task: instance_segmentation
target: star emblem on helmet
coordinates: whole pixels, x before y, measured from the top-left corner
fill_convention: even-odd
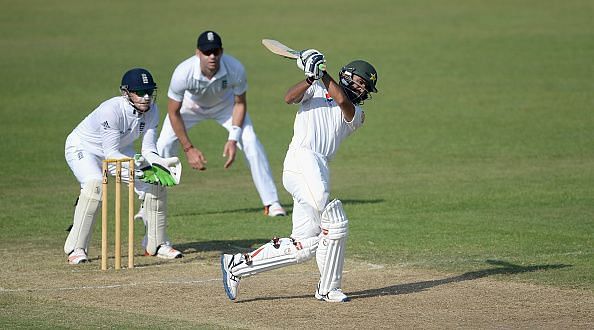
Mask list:
[[[376,74],[371,74],[370,77],[371,82],[372,81],[376,81],[377,77],[376,78]]]

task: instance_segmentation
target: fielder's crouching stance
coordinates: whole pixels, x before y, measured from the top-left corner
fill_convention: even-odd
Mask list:
[[[183,257],[181,252],[171,247],[166,232],[167,223],[166,194],[166,186],[178,185],[181,174],[181,166],[177,157],[163,158],[157,154],[156,142],[159,113],[155,100],[157,87],[151,74],[146,69],[136,68],[124,73],[120,88],[122,95],[107,100],[100,105],[79,124],[67,138],[65,146],[65,157],[70,168],[80,184],[81,190],[76,204],[73,222],[64,246],[70,264],[78,264],[88,261],[88,248],[97,212],[101,204],[102,176],[102,159],[136,158],[136,172],[135,191],[144,202],[146,234],[146,254],[171,259]],[[129,182],[128,163],[124,162],[122,166],[122,181]],[[142,136],[141,154],[135,157],[134,141]],[[110,163],[109,171],[115,175],[115,165]]]
[[[304,71],[306,78],[289,89],[285,97],[286,103],[301,103],[294,125],[294,134],[284,162],[283,183],[286,189],[293,197],[292,232],[290,238],[277,238],[248,254],[222,254],[221,261],[224,288],[229,298],[236,300],[240,279],[262,272],[306,261],[315,256],[320,273],[320,279],[315,294],[316,299],[331,302],[345,302],[349,298],[341,291],[341,284],[348,227],[348,220],[339,199],[328,202],[330,180],[328,162],[335,154],[341,142],[363,124],[364,114],[360,106],[376,90],[377,73],[373,66],[364,61],[358,60],[345,65],[339,72],[339,84],[325,71],[325,57],[320,52],[312,49],[302,52],[296,63]]]

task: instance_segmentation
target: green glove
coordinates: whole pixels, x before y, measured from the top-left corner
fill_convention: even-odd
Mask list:
[[[159,180],[153,168],[152,167],[142,171],[143,173],[142,175],[138,177],[141,181],[151,184],[158,184],[159,182]]]
[[[145,158],[140,154],[134,154],[135,166],[135,174],[136,178],[144,182],[152,184],[157,184],[158,180],[155,175],[155,171],[152,168],[151,164],[147,162]]]
[[[169,170],[165,168],[158,164],[154,164],[152,167],[153,172],[154,170],[154,175],[162,186],[173,186],[176,184],[174,179]]]

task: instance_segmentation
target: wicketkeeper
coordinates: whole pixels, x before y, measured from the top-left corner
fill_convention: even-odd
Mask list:
[[[172,247],[166,233],[167,222],[166,187],[178,184],[181,176],[181,165],[177,157],[163,158],[157,154],[156,142],[159,112],[155,102],[157,86],[147,69],[135,68],[125,72],[120,86],[121,96],[114,97],[103,102],[80,123],[67,138],[65,145],[65,158],[70,168],[80,183],[81,190],[76,204],[73,222],[64,246],[64,251],[70,264],[78,264],[88,261],[88,248],[97,212],[102,201],[102,160],[107,159],[135,158],[137,167],[135,186],[136,193],[144,200],[146,235],[146,254],[168,259],[180,258],[183,254]],[[122,163],[122,181],[129,182],[128,163]],[[141,155],[135,156],[134,141],[142,137]],[[109,170],[115,176],[115,164],[110,164]]]
[[[331,302],[343,302],[349,299],[341,290],[341,283],[348,229],[348,220],[340,200],[335,199],[329,202],[330,178],[328,163],[334,156],[343,140],[364,123],[364,113],[360,106],[369,98],[371,92],[376,93],[377,73],[374,67],[366,61],[358,60],[349,63],[340,70],[338,84],[325,70],[325,56],[317,50],[310,49],[302,52],[297,60],[298,67],[304,71],[306,78],[290,88],[284,97],[287,104],[301,103],[294,124],[294,134],[284,161],[283,178],[284,187],[293,197],[292,232],[290,238],[276,238],[252,252],[244,254],[222,254],[221,262],[224,287],[229,298],[235,300],[238,293],[238,286],[241,279],[258,273],[309,260],[315,256],[320,274],[320,279],[315,294],[316,299]]]

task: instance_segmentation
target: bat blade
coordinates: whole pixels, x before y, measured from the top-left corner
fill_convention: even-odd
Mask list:
[[[287,58],[294,59],[298,58],[300,52],[296,50],[292,49],[276,40],[270,39],[262,39],[262,43],[267,49],[273,53]]]

